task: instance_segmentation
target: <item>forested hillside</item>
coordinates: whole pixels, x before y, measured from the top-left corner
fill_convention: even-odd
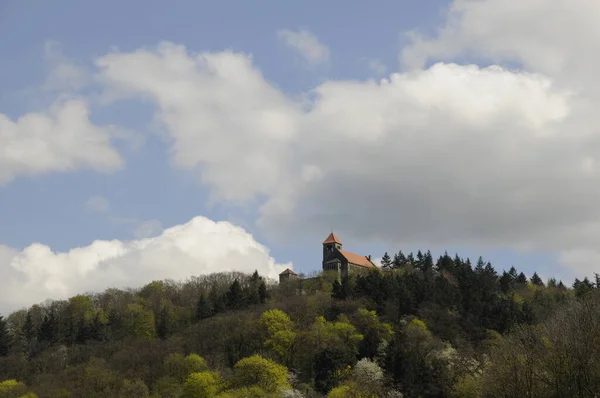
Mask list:
[[[0,319],[0,382],[0,397],[157,397],[519,397],[595,397],[600,388],[600,279],[578,281],[570,288],[553,279],[544,283],[535,273],[529,277],[512,268],[501,272],[480,258],[474,265],[467,259],[445,255],[434,261],[429,252],[406,256],[400,252],[394,256],[384,255],[381,268],[338,282],[330,275],[278,284],[257,275],[230,273],[195,277],[183,282],[155,281],[139,289],[116,290],[76,296],[64,301],[53,301],[13,313]]]

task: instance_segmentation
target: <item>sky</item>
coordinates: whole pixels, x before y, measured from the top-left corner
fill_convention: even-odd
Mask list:
[[[588,0],[442,0],[290,2],[266,1],[105,1],[101,2],[6,0],[0,4],[0,114],[0,314],[37,303],[112,287],[137,287],[156,279],[184,280],[193,275],[225,271],[259,272],[274,279],[286,267],[306,273],[320,269],[321,242],[333,229],[347,250],[379,258],[385,252],[431,250],[491,261],[499,271],[513,265],[530,276],[535,270],[544,278],[555,276],[568,282],[598,272],[600,228],[599,126],[600,82],[597,78],[600,3]]]

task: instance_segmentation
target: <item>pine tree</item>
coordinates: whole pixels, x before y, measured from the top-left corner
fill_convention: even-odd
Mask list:
[[[331,297],[338,300],[342,300],[345,298],[341,283],[336,279],[333,283],[332,288],[332,292]]]
[[[206,297],[204,293],[201,293],[196,306],[196,320],[201,320],[210,317],[213,313],[213,309],[209,301]]]
[[[51,344],[56,342],[57,326],[57,321],[55,316],[54,311],[50,311],[50,314],[45,316],[39,330],[38,335],[38,340],[47,342]]]
[[[218,292],[215,286],[214,285],[209,294],[209,300],[212,310],[212,314],[216,314],[225,311],[226,307],[226,303],[224,297],[218,293]]]
[[[244,302],[243,291],[240,282],[236,279],[231,285],[226,295],[226,300],[227,308],[234,309],[239,309],[243,308]]]
[[[259,299],[260,303],[262,304],[266,303],[269,297],[268,292],[266,285],[266,283],[262,280],[259,285],[258,291]]]
[[[506,294],[507,293],[512,289],[515,281],[514,280],[510,273],[504,271],[502,275],[499,279],[499,283],[501,291]]]
[[[530,280],[532,284],[539,286],[544,286],[544,284],[542,280],[537,273],[535,271]]]
[[[24,322],[23,332],[27,342],[31,343],[37,334],[34,327],[33,322],[32,316],[30,311],[28,311],[26,317],[25,324]]]
[[[0,357],[8,355],[11,345],[12,341],[8,328],[8,324],[0,314]]]
[[[172,333],[170,312],[167,306],[165,304],[161,309],[156,320],[156,331],[157,335],[161,340],[165,340],[170,337]]]
[[[517,276],[516,281],[516,283],[522,285],[528,284],[527,283],[527,278],[523,272],[522,272]]]
[[[400,268],[405,265],[407,260],[405,256],[401,250],[396,254],[395,253],[392,263],[392,268],[396,269]]]
[[[381,263],[382,269],[387,270],[391,269],[392,267],[392,261],[388,253],[389,252],[385,252],[381,260]]]

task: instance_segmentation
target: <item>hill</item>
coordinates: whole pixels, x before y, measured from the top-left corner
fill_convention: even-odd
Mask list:
[[[393,256],[383,255],[382,269],[374,268],[339,281],[334,274],[322,273],[317,278],[292,280],[279,284],[255,274],[225,273],[191,278],[185,282],[156,281],[136,290],[109,289],[101,293],[79,295],[63,301],[54,301],[17,311],[0,320],[0,382],[0,397],[311,397],[593,397],[600,388],[600,281],[577,280],[571,289],[552,279],[545,283],[535,274],[528,278],[514,268],[500,273],[481,258],[473,265],[469,259],[444,255],[434,262],[429,252],[405,255],[401,251]]]

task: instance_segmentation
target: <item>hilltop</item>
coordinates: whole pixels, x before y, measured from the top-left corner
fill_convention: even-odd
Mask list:
[[[571,288],[553,279],[544,283],[535,273],[529,277],[514,268],[500,272],[480,258],[473,265],[469,259],[444,255],[435,261],[429,252],[405,255],[401,251],[392,256],[384,254],[381,266],[340,277],[338,273],[324,271],[314,278],[286,280],[279,284],[257,274],[225,273],[195,277],[183,282],[156,281],[137,289],[113,289],[46,303],[15,312],[0,321],[0,381],[0,397],[322,397],[470,397],[497,396],[510,397],[591,396],[600,389],[599,337],[600,333],[599,280],[577,280]]]

